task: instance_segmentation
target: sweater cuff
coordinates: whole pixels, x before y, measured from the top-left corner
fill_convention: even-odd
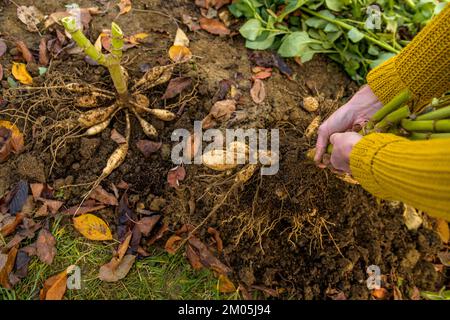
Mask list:
[[[373,133],[364,137],[354,146],[350,155],[350,168],[353,176],[361,185],[365,189],[372,194],[380,198],[391,200],[389,194],[379,185],[373,172],[373,160],[379,151],[388,144],[400,141],[404,141],[404,138],[396,136],[392,134],[387,134]]]
[[[368,84],[374,93],[383,104],[384,105],[391,101],[398,93],[407,87],[400,77],[398,72],[396,68],[396,55],[371,71],[369,73],[367,76],[367,80]]]

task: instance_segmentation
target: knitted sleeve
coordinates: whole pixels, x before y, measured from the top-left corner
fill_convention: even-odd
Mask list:
[[[356,180],[360,182],[362,187],[374,195],[382,199],[402,201],[433,216],[443,218],[450,221],[450,139],[442,139],[419,141],[413,141],[390,134],[373,133],[362,138],[354,147],[350,156],[350,165],[352,174]]]
[[[368,74],[367,79],[369,85],[375,94],[384,105],[388,102],[403,89],[408,88],[412,93],[417,107],[420,107],[427,103],[434,97],[438,97],[450,89],[450,4],[448,4],[442,12],[437,16],[397,55],[374,69]]]

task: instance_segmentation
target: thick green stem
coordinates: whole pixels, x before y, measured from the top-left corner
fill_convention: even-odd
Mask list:
[[[120,60],[122,56],[124,43],[123,37],[123,33],[119,26],[115,23],[113,21],[111,28],[111,32],[112,38],[111,43],[112,49],[111,53],[116,59]]]
[[[408,106],[405,106],[389,114],[376,124],[373,131],[378,132],[385,132],[393,126],[399,123],[404,119],[410,116],[410,110]]]
[[[107,60],[106,56],[99,52],[89,40],[76,25],[76,20],[72,17],[64,17],[61,21],[66,29],[70,34],[79,47],[83,49],[86,54],[87,55],[96,62],[102,65],[107,66]]]
[[[403,119],[401,122],[402,127],[406,130],[412,132],[418,131],[427,132],[439,132],[450,133],[450,120],[447,119],[443,120],[431,120],[415,121],[407,119]]]
[[[411,95],[410,90],[406,89],[402,91],[384,106],[380,109],[372,116],[371,121],[375,124],[380,121],[384,118],[389,114],[395,111],[405,104],[407,101],[411,99]]]
[[[307,8],[302,7],[301,10],[311,15],[315,16],[319,18],[327,21],[341,27],[342,28],[346,30],[350,30],[354,28],[354,27],[348,24],[337,19],[334,19],[323,15]],[[375,44],[382,48],[394,53],[399,53],[399,50],[396,49],[388,44],[368,35],[363,33],[364,37],[366,40]]]
[[[426,120],[438,120],[443,119],[450,118],[450,106],[447,106],[440,109],[432,111],[416,117],[416,120],[421,120],[419,121]]]
[[[450,133],[421,133],[413,132],[408,138],[411,140],[422,140],[437,139],[450,138]]]
[[[112,55],[106,56],[97,50],[93,44],[91,43],[77,26],[74,17],[66,17],[61,20],[65,28],[71,35],[73,39],[77,44],[89,57],[98,63],[108,68],[115,87],[120,96],[123,97],[127,96],[128,88],[126,77],[120,65],[120,61],[122,56],[123,44],[123,34],[119,26],[114,23],[112,25]]]

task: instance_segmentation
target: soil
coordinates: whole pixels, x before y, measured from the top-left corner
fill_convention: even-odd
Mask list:
[[[182,114],[177,120],[167,123],[155,121],[163,146],[161,151],[145,159],[135,145],[137,141],[145,138],[136,120],[132,118],[131,148],[124,163],[101,184],[106,188],[123,180],[130,184],[130,201],[134,205],[141,201],[148,209],[155,197],[172,231],[187,223],[198,225],[221,200],[224,204],[209,218],[199,232],[204,234],[209,225],[220,230],[225,247],[222,259],[234,269],[233,280],[248,287],[259,286],[276,290],[280,298],[311,299],[331,299],[341,292],[349,299],[369,299],[371,294],[366,285],[367,267],[374,264],[380,267],[385,286],[391,293],[396,285],[405,299],[411,297],[414,287],[424,290],[437,290],[448,283],[444,273],[435,270],[436,255],[443,247],[438,235],[430,228],[421,227],[418,231],[408,231],[403,221],[403,204],[379,202],[357,185],[348,184],[326,170],[320,170],[304,155],[316,142],[303,134],[306,128],[318,114],[324,119],[347,100],[358,88],[337,65],[320,56],[303,65],[288,61],[296,76],[290,79],[277,71],[265,83],[267,97],[261,105],[254,104],[249,95],[253,64],[240,36],[220,37],[199,31],[188,33],[194,58],[193,63],[177,67],[177,75],[191,77],[195,81],[194,91],[166,101],[160,100],[166,86],[156,87],[148,96],[153,107],[168,108]],[[187,176],[178,189],[171,188],[166,181],[167,173],[174,165],[170,162],[171,132],[178,128],[191,129],[195,120],[200,120],[209,112],[219,88],[219,81],[231,78],[237,85],[241,96],[237,108],[244,117],[228,126],[244,128],[280,128],[280,172],[272,176],[254,175],[244,186],[232,187],[232,174],[218,173],[199,165],[186,165]],[[41,91],[17,98],[35,121],[34,125],[26,124],[23,119],[6,114],[5,108],[18,107],[14,100],[0,111],[1,118],[13,119],[26,134],[26,150],[0,166],[0,196],[22,177],[30,182],[45,182],[55,186],[81,184],[97,179],[116,144],[109,138],[112,127],[124,133],[123,118],[117,116],[108,129],[96,137],[69,140],[58,150],[55,164],[50,148],[52,132],[46,132],[45,127],[68,116],[74,110],[72,97],[59,92],[48,93]],[[197,18],[200,14],[192,1],[147,1],[133,0],[133,8],[150,11],[133,11],[114,20],[123,27],[125,33],[150,32],[150,42],[126,52],[126,68],[131,78],[138,79],[142,74],[140,68],[144,63],[152,66],[168,63],[167,52],[175,35],[177,22],[167,14],[180,20],[183,13]],[[47,74],[38,78],[37,82],[47,84],[58,81],[95,83],[105,88],[113,89],[106,70],[102,67],[87,65],[80,56],[63,54],[53,61]],[[40,36],[25,30],[24,26],[16,17],[14,4],[2,4],[0,19],[2,36],[12,49],[12,40],[24,40],[34,54],[38,51]],[[94,16],[88,33],[92,41],[117,16],[117,10],[111,9],[104,15]],[[79,204],[86,187],[63,188],[66,206]],[[304,96],[316,96],[320,103],[320,109],[313,114],[304,110],[300,102]],[[63,9],[63,3],[56,1],[40,1],[36,6],[46,14]],[[6,77],[11,69],[12,51],[0,58]],[[81,7],[89,7],[110,1],[77,1]],[[33,139],[33,131],[46,133]],[[34,1],[24,1],[20,4],[31,5]]]

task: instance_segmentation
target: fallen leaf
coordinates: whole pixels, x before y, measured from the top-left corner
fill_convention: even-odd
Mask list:
[[[372,296],[378,300],[383,300],[387,299],[388,293],[386,289],[385,288],[382,288],[378,289],[374,289],[371,293]]]
[[[38,199],[44,203],[44,204],[49,210],[51,214],[56,214],[62,206],[64,204],[62,201],[40,198]]]
[[[5,237],[13,233],[17,227],[22,221],[24,217],[24,214],[20,213],[19,213],[15,216],[14,220],[0,228],[0,235],[4,237]]]
[[[259,79],[259,80],[263,80],[271,77],[272,75],[272,73],[267,71],[262,71],[252,76],[253,81],[254,80]]]
[[[189,40],[188,38],[182,29],[178,28],[176,34],[175,39],[173,45],[176,46],[180,46],[189,47]]]
[[[192,83],[192,79],[189,77],[179,77],[173,79],[169,82],[168,86],[164,94],[161,99],[169,99],[174,97],[181,93],[184,90],[190,87]]]
[[[182,166],[178,166],[174,168],[173,168],[169,171],[167,176],[167,180],[170,186],[176,188],[179,186],[179,181],[183,181],[186,175],[186,172],[184,167]]]
[[[164,223],[158,230],[147,242],[148,245],[152,245],[153,244],[158,240],[162,238],[166,231],[167,232],[169,229],[169,225],[166,223]]]
[[[215,9],[218,10],[224,6],[229,4],[233,1],[231,0],[213,0],[212,2],[214,6]]]
[[[46,66],[48,65],[50,60],[48,56],[47,43],[47,42],[46,38],[41,38],[39,46],[39,64]]]
[[[10,153],[18,154],[23,149],[24,145],[24,139],[23,135],[17,127],[16,125],[8,121],[0,120],[0,162],[6,160]]]
[[[10,201],[9,202],[9,210],[8,210],[11,215],[15,215],[17,212],[21,211],[28,197],[28,183],[24,180],[20,180],[14,187],[11,191],[10,195],[11,197]]]
[[[148,140],[139,140],[136,144],[137,148],[141,151],[145,158],[151,157],[150,156],[150,155],[156,152],[161,148],[162,144],[162,142],[156,142]]]
[[[111,140],[112,140],[118,144],[122,144],[127,142],[124,136],[117,131],[116,129],[112,129],[111,131],[111,135],[110,136]]]
[[[212,128],[217,125],[217,122],[211,114],[208,114],[202,121],[202,129],[206,130]]]
[[[153,215],[149,217],[145,217],[139,220],[136,224],[139,230],[144,236],[148,236],[151,232],[161,217],[161,215]]]
[[[141,43],[142,41],[143,40],[149,37],[149,35],[148,33],[144,33],[140,32],[142,33],[137,33],[132,35],[126,39],[130,44],[137,45]]]
[[[44,286],[40,292],[40,300],[62,300],[66,291],[67,287],[67,270],[66,270],[49,278],[44,282]]]
[[[261,291],[266,295],[271,297],[278,298],[279,296],[279,294],[277,290],[265,287],[265,286],[256,285],[252,285],[251,288]]]
[[[219,275],[218,284],[218,288],[219,292],[224,293],[232,293],[237,291],[236,287],[235,286],[227,276],[223,274],[221,274]]]
[[[118,205],[118,201],[116,197],[112,194],[103,189],[101,186],[98,186],[90,193],[89,198],[96,200],[103,204],[107,205],[116,206]]]
[[[59,23],[61,19],[62,19],[71,15],[69,12],[65,11],[60,11],[52,13],[46,18],[46,19],[44,23],[44,28],[46,29],[52,26],[56,23]]]
[[[420,290],[419,290],[415,285],[410,293],[410,299],[413,300],[421,300]]]
[[[44,189],[44,184],[42,183],[31,183],[30,186],[31,192],[34,199],[36,200],[41,197],[41,195]]]
[[[10,290],[11,286],[9,280],[9,275],[13,269],[15,264],[16,256],[18,251],[17,247],[13,247],[9,252],[10,253],[6,254],[0,253],[0,286]]]
[[[21,52],[24,59],[27,63],[34,62],[36,61],[28,48],[28,46],[22,41],[16,41],[16,45],[17,49]]]
[[[28,273],[28,268],[30,260],[31,262],[31,258],[30,256],[25,250],[21,249],[20,249],[17,254],[14,268],[14,272],[16,276],[20,279],[22,279],[26,277]]]
[[[180,247],[177,245],[184,239],[179,236],[175,235],[172,235],[167,241],[165,245],[165,250],[170,254],[175,254],[178,250]]]
[[[422,215],[421,212],[419,212],[414,208],[408,205],[404,204],[404,210],[403,215],[406,227],[410,230],[416,230],[422,225],[423,221]]]
[[[126,182],[122,180],[117,184],[117,188],[121,189],[125,189],[125,190],[129,188],[129,184]]]
[[[136,255],[125,255],[118,266],[114,269],[109,268],[106,264],[100,268],[99,275],[99,280],[107,282],[116,282],[126,277],[133,265],[136,258]]]
[[[120,0],[120,2],[116,5],[118,6],[120,11],[119,14],[120,15],[128,13],[131,10],[132,6],[131,0]]]
[[[182,22],[186,25],[187,25],[190,31],[196,31],[201,29],[201,28],[198,22],[197,23],[195,19],[194,21],[194,18],[186,14],[183,14],[182,17]]]
[[[189,48],[188,48],[184,46],[175,46],[175,45],[170,47],[169,52],[169,56],[172,61],[179,63],[189,61],[192,57],[192,53]]]
[[[39,31],[37,25],[44,19],[44,15],[34,6],[18,6],[17,9],[17,16],[21,22],[23,22],[26,26],[27,30],[31,32],[37,32]]]
[[[439,252],[437,255],[440,261],[444,266],[449,267],[450,267],[450,252]]]
[[[55,256],[57,252],[56,245],[56,240],[52,234],[46,229],[42,229],[39,234],[36,243],[37,255],[40,260],[47,265],[51,265]]]
[[[186,247],[186,256],[190,264],[194,270],[200,270],[204,267],[200,260],[201,259],[189,243]]]
[[[225,265],[218,259],[213,255],[206,245],[201,242],[197,237],[191,236],[188,241],[197,252],[203,265],[207,267],[220,274],[226,274],[231,273],[231,269]]]
[[[213,106],[211,109],[209,114],[216,120],[220,122],[223,122],[229,120],[231,116],[236,110],[236,102],[233,100],[223,100],[221,101],[217,101]]]
[[[447,221],[441,218],[437,218],[436,221],[436,230],[440,237],[443,243],[448,243],[449,241],[450,235],[449,226]]]
[[[2,57],[5,53],[7,50],[7,46],[5,42],[1,39],[0,40],[0,57]]]
[[[254,83],[250,91],[250,96],[251,94],[252,99],[255,103],[259,104],[263,102],[266,96],[266,93],[264,83],[259,79],[255,79]]]
[[[220,234],[215,228],[209,227],[208,226],[207,232],[211,235],[212,235],[216,243],[217,248],[217,252],[220,254],[222,253],[223,249],[223,242],[220,236]]]
[[[76,212],[79,216],[80,215],[96,211],[103,209],[107,206],[103,205],[87,206],[85,206],[79,207],[78,205],[76,206],[71,207],[65,211],[64,212],[65,215],[74,215]]]
[[[4,79],[3,78],[3,67],[0,63],[0,80]],[[3,101],[5,100],[1,99],[0,103],[1,107],[3,105]]]
[[[19,63],[13,62],[12,73],[15,78],[22,83],[28,85],[33,83],[33,79],[32,78],[26,69],[26,65],[22,63]]]
[[[321,118],[320,116],[316,116],[310,123],[305,131],[305,135],[307,138],[311,138],[316,132],[321,122]]]
[[[400,290],[397,286],[393,286],[393,294],[394,300],[404,300],[403,297],[403,296]]]
[[[79,231],[83,236],[90,240],[102,241],[113,240],[112,235],[110,230],[107,224],[101,219],[94,215],[90,214],[85,214],[73,218],[74,225],[75,229]]]
[[[221,22],[218,20],[214,19],[210,19],[203,17],[201,17],[199,21],[200,23],[200,27],[204,30],[212,34],[219,35],[228,35],[231,33],[229,29]]]

